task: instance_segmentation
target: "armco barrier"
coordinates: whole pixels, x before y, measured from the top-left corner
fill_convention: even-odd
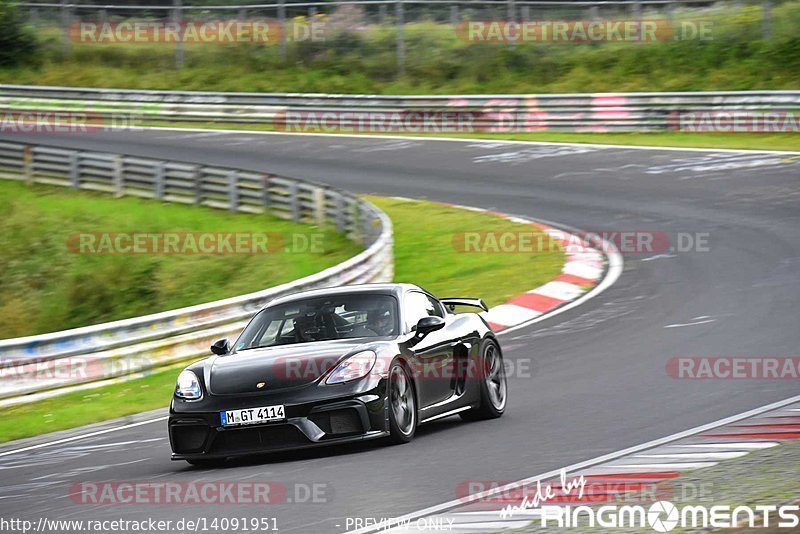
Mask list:
[[[253,313],[275,297],[305,289],[367,282],[390,281],[393,275],[392,229],[389,218],[370,203],[351,194],[321,184],[244,170],[111,154],[5,142],[0,142],[0,178],[105,192],[119,196],[127,195],[253,213],[269,213],[282,218],[321,225],[331,225],[367,249],[341,264],[299,280],[246,295],[146,316],[30,337],[0,340],[0,365],[4,370],[0,383],[0,399],[19,396],[87,382],[142,372],[152,368],[209,354],[209,345],[216,339],[235,336]]]
[[[132,115],[143,121],[249,123],[268,124],[290,131],[304,131],[306,125],[296,117],[309,113],[332,113],[339,117],[350,113],[352,122],[357,122],[359,114],[398,114],[405,118],[414,113],[462,113],[469,124],[469,131],[523,132],[530,131],[666,131],[678,113],[696,111],[779,111],[800,109],[800,91],[761,91],[511,95],[430,95],[406,96],[243,93],[153,91],[0,85],[0,113],[38,110],[82,112],[105,119],[111,125],[116,117],[124,121]],[[418,123],[420,119],[405,122]]]

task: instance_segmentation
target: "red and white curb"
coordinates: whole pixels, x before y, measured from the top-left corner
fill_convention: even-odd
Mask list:
[[[527,322],[578,298],[597,285],[602,278],[606,269],[606,262],[603,253],[573,234],[538,222],[519,217],[515,217],[495,212],[490,213],[514,222],[529,224],[541,230],[553,240],[563,246],[567,259],[560,274],[551,281],[514,298],[506,303],[495,306],[485,313],[485,317],[494,330],[498,331]]]
[[[482,208],[440,202],[439,204],[455,208],[490,214],[517,223],[531,225],[548,235],[552,241],[561,245],[566,253],[566,261],[559,275],[548,283],[515,297],[507,302],[490,308],[488,312],[481,313],[493,329],[499,331],[531,321],[577,299],[598,285],[606,273],[608,262],[606,257],[599,247],[574,234],[525,217],[514,216]],[[410,201],[415,200],[404,197],[391,197],[397,200]]]
[[[778,446],[783,442],[800,439],[800,396],[736,416],[566,468],[568,482],[583,476],[586,482],[582,498],[578,498],[577,491],[560,491],[560,475],[554,472],[511,483],[497,483],[492,489],[471,495],[413,514],[398,518],[391,528],[355,531],[351,533],[384,532],[395,534],[428,531],[431,525],[448,525],[448,532],[458,534],[501,531],[539,525],[541,514],[540,508],[501,513],[507,506],[520,506],[524,495],[534,495],[538,481],[543,488],[550,484],[557,497],[541,505],[569,506],[626,503],[624,493],[641,491],[655,487],[655,492],[645,492],[648,497],[653,496],[666,500],[660,492],[667,490],[674,479],[691,471],[745,456],[753,451]]]

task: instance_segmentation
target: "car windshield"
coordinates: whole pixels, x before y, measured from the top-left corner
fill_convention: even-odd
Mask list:
[[[393,336],[399,331],[396,299],[392,296],[379,294],[340,294],[297,300],[263,309],[245,329],[236,344],[235,350],[240,350],[310,342],[351,338],[361,338]]]

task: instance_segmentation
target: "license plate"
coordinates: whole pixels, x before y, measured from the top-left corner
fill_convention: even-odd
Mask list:
[[[230,426],[254,424],[273,421],[284,420],[285,416],[284,405],[269,406],[256,408],[235,410],[229,410],[220,412],[221,422],[223,426]]]

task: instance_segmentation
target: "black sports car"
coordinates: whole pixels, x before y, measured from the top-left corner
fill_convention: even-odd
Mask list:
[[[309,291],[275,299],[255,315],[231,348],[227,340],[220,340],[210,348],[215,355],[190,365],[179,375],[170,409],[169,434],[174,459],[198,465],[217,463],[231,456],[381,438],[400,444],[412,440],[418,424],[457,414],[468,420],[501,417],[507,402],[506,379],[500,346],[493,331],[478,313],[454,313],[457,306],[487,307],[480,299],[451,298],[439,300],[418,286],[407,284],[371,284]]]

